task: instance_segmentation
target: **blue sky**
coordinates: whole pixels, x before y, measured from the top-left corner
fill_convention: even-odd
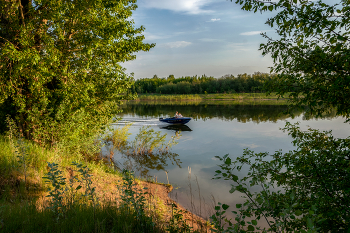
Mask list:
[[[138,52],[136,60],[123,63],[128,73],[133,72],[136,79],[143,78],[151,78],[155,73],[159,77],[166,77],[172,74],[176,77],[184,76],[203,75],[218,77],[228,74],[238,75],[242,73],[269,72],[268,66],[272,66],[272,60],[268,55],[263,57],[258,49],[260,43],[267,41],[259,34],[266,31],[269,35],[274,36],[274,31],[264,24],[269,15],[242,11],[239,5],[227,0],[137,0],[138,8],[134,13],[132,18],[137,26],[143,25],[146,29],[144,33],[147,43],[156,43],[156,47],[147,52]]]

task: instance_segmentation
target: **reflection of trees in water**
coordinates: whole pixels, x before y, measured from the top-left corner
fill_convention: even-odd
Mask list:
[[[151,170],[165,170],[168,165],[168,161],[181,168],[181,162],[178,157],[179,155],[170,151],[171,147],[177,144],[177,140],[182,136],[178,132],[166,143],[166,134],[163,134],[159,131],[155,131],[149,127],[142,127],[133,141],[129,142],[128,139],[130,135],[128,132],[130,125],[125,125],[124,127],[115,129],[113,133],[105,138],[105,141],[109,148],[110,154],[110,160],[119,171],[125,168],[130,170],[139,171],[141,176],[146,177],[150,169]],[[112,158],[115,152],[119,153],[122,157],[123,163],[119,163]]]
[[[123,110],[123,114],[132,114],[140,116],[148,116],[157,117],[165,115],[173,115],[175,111],[181,112],[185,116],[191,117],[194,119],[201,119],[205,120],[214,118],[218,118],[224,120],[232,120],[236,119],[240,122],[244,122],[255,121],[253,122],[276,121],[290,117],[282,112],[287,111],[287,106],[281,105],[241,105],[219,104],[218,105],[212,104],[183,105],[167,105],[149,104],[145,103],[143,104],[132,104],[124,105]],[[300,112],[294,115],[299,115],[302,113]]]
[[[181,162],[179,158],[178,159],[178,154],[167,151],[159,153],[152,153],[143,155],[135,154],[123,154],[123,158],[125,159],[124,163],[122,164],[124,168],[129,168],[127,169],[139,171],[141,176],[143,177],[147,177],[149,171],[152,170],[156,170],[160,171],[161,170],[166,171],[166,167],[168,166],[168,161],[171,161],[172,165],[177,165],[180,169],[181,167]]]
[[[135,103],[129,103],[123,106],[123,114],[128,114],[140,116],[145,116],[158,117],[167,115],[172,116],[177,111],[182,113],[182,115],[196,119],[201,119],[205,120],[215,118],[226,120],[236,120],[243,123],[252,121],[257,123],[269,121],[274,122],[278,120],[283,120],[292,116],[285,112],[289,109],[287,105],[256,105],[244,104],[244,105],[224,103],[216,104],[212,103],[206,104],[196,103],[198,104],[187,104],[183,103],[181,104],[171,103],[173,104],[157,103],[137,102]],[[291,111],[293,117],[299,116],[305,112],[303,109]],[[335,110],[331,110],[322,117],[331,118],[335,117]],[[315,117],[309,114],[304,116],[305,119],[310,119]]]
[[[321,116],[316,117],[322,119],[327,119],[329,120],[338,116],[336,113],[336,111],[333,107],[332,109],[324,110],[324,111]],[[307,113],[304,113],[303,120],[308,120],[316,118],[314,115],[309,112],[305,112]]]

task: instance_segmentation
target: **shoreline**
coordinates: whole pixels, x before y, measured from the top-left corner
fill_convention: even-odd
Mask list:
[[[192,213],[187,209],[170,197],[169,194],[172,190],[174,186],[159,183],[144,181],[136,179],[135,181],[138,189],[143,191],[146,198],[147,203],[149,206],[149,210],[158,216],[164,224],[169,222],[172,216],[176,213],[177,208],[177,213],[181,213],[188,226],[192,227],[194,231],[195,230],[199,230],[201,232],[208,232],[210,228],[208,221],[194,213]],[[115,199],[120,198],[120,191],[117,186],[121,183],[121,177],[117,175],[113,174],[106,174],[106,176],[101,176],[97,172],[93,176],[93,184],[96,188],[96,193],[102,198],[112,199],[113,196]]]

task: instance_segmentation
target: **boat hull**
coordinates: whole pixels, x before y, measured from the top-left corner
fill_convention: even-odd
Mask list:
[[[185,117],[177,118],[174,117],[170,118],[159,118],[159,121],[171,124],[184,124],[188,123],[191,119],[190,117]]]

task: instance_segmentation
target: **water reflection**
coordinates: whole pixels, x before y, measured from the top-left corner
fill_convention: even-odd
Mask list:
[[[304,110],[294,111],[294,120],[284,112],[289,108],[285,105],[253,104],[240,105],[223,102],[190,104],[174,102],[170,103],[139,103],[130,103],[122,106],[124,112],[119,115],[129,122],[136,122],[130,130],[134,136],[142,125],[147,125],[173,136],[181,131],[182,136],[178,143],[168,155],[156,154],[143,157],[132,155],[128,157],[117,152],[114,157],[126,166],[140,167],[140,171],[144,174],[143,166],[149,174],[157,178],[161,182],[166,183],[169,177],[169,182],[176,187],[173,192],[173,197],[187,208],[191,209],[193,205],[191,193],[198,196],[197,200],[199,204],[203,197],[207,200],[214,196],[217,201],[234,206],[241,201],[240,196],[230,195],[231,184],[223,180],[212,180],[216,170],[218,169],[216,155],[222,156],[229,153],[232,159],[242,155],[244,149],[248,148],[258,153],[263,152],[273,153],[277,150],[282,149],[284,153],[295,149],[288,134],[282,132],[280,128],[284,127],[286,119],[293,123],[300,121],[305,130],[308,126],[325,130],[333,129],[334,134],[338,133],[338,137],[347,136],[350,128],[344,126],[342,118],[332,118],[335,112],[331,111],[323,116],[323,120],[319,120],[310,115],[305,115]],[[167,125],[159,122],[158,117],[173,116],[176,111],[180,112],[185,116],[194,118],[185,127],[181,129],[177,126]],[[202,198],[200,198],[199,192],[189,191],[188,167],[192,169],[193,179],[195,176]],[[203,213],[202,216],[210,216]]]
[[[173,116],[176,110],[186,117],[191,117],[195,120],[201,119],[204,120],[208,120],[216,118],[227,121],[236,120],[241,123],[252,122],[258,123],[263,122],[276,122],[279,120],[285,120],[291,117],[293,118],[302,116],[304,120],[309,120],[315,118],[314,116],[309,114],[304,115],[305,111],[304,109],[295,110],[287,114],[288,106],[286,105],[276,104],[272,105],[267,102],[258,101],[257,103],[251,102],[244,104],[240,102],[219,101],[204,103],[188,104],[173,102],[139,102],[130,102],[126,103],[122,106],[123,112],[119,115],[121,116],[125,115],[151,117],[160,117]],[[334,110],[331,109],[320,118],[327,119],[334,118],[336,115]]]
[[[185,131],[192,131],[192,129],[186,125],[180,124],[174,124],[172,125],[163,126],[159,127],[162,129],[171,130],[178,132]]]
[[[235,119],[239,122],[245,123],[251,121],[259,123],[269,121],[275,122],[289,117],[288,115],[283,113],[288,109],[286,105],[246,105],[224,104],[205,104],[187,105],[165,104],[135,103],[129,103],[123,106],[123,112],[121,116],[125,114],[135,116],[159,117],[162,116],[172,116],[175,111],[181,112],[183,116],[191,117],[195,120],[201,119],[204,120],[209,120],[215,118],[231,121]],[[302,111],[293,113],[296,116],[302,115]]]
[[[105,150],[104,157],[109,163],[113,164],[114,168],[120,170],[127,169],[139,172],[139,175],[143,177],[147,177],[150,170],[160,171],[161,170],[165,171],[169,164],[175,165],[181,169],[181,162],[177,153],[171,152],[171,147],[176,145],[181,136],[180,132],[175,131],[175,136],[172,136],[170,140],[166,143],[166,135],[147,126],[141,128],[133,141],[128,140],[131,133],[129,133],[129,129],[132,124],[126,124],[123,128],[119,127],[115,129],[113,133],[105,138],[105,145],[104,152]]]
[[[182,168],[178,153],[173,153],[168,151],[160,153],[153,153],[145,155],[129,154],[122,154],[122,158],[121,161],[123,161],[122,168],[123,168],[135,171],[139,173],[139,176],[147,178],[150,170],[163,171],[167,171],[168,163],[169,161],[172,165],[176,165],[178,168]]]

